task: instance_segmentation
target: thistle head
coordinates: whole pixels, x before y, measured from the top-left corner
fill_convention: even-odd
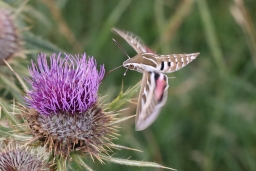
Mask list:
[[[101,66],[99,72],[96,67],[96,62],[94,58],[86,58],[86,54],[74,56],[65,54],[65,58],[61,58],[61,53],[58,55],[53,54],[50,58],[48,64],[46,55],[41,53],[38,57],[37,63],[33,63],[29,70],[32,79],[26,79],[31,86],[30,90],[25,98],[28,108],[24,109],[23,112],[27,117],[27,122],[33,136],[40,141],[50,151],[54,152],[54,155],[69,156],[71,152],[78,151],[94,156],[99,159],[99,154],[108,150],[104,149],[111,144],[111,140],[116,131],[115,130],[111,123],[115,120],[114,113],[105,111],[102,105],[98,103],[98,97],[97,92],[100,84],[104,76],[105,71],[103,66]]]
[[[0,148],[0,170],[13,171],[13,170],[18,171],[29,171],[27,170],[34,171],[45,171],[50,170],[50,168],[46,163],[45,152],[41,151],[42,150],[37,150],[27,147],[23,147],[20,145],[16,143],[12,142],[5,144],[1,141]]]
[[[1,9],[0,10],[0,64],[4,64],[3,60],[6,60],[10,58],[15,55],[18,51],[20,47],[19,38],[15,27],[9,11]]]

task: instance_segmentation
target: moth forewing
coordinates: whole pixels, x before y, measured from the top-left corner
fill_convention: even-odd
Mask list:
[[[138,36],[130,32],[117,29],[118,28],[112,28],[111,30],[115,33],[122,37],[129,45],[133,47],[133,48],[137,53],[148,52],[152,52],[154,53],[151,49],[146,46],[145,45],[142,39]]]
[[[159,114],[162,106],[166,103],[168,91],[167,91],[169,86],[168,83],[168,79],[166,75],[161,73],[153,72],[148,72],[144,71],[143,74],[142,83],[138,101],[136,120],[135,123],[135,127],[136,131],[140,131],[145,129],[149,126],[155,121]]]
[[[138,122],[140,114],[142,110],[142,103],[145,103],[146,99],[146,95],[144,91],[145,91],[144,89],[146,88],[148,80],[148,75],[150,74],[146,71],[143,71],[142,75],[143,75],[142,77],[140,90],[138,100],[137,108],[136,111],[135,124],[136,128],[138,126],[136,126],[139,121]]]

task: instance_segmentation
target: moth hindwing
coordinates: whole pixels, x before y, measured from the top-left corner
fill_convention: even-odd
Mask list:
[[[123,66],[128,69],[137,71],[143,73],[142,83],[138,101],[138,104],[136,114],[136,130],[142,130],[148,127],[156,119],[159,114],[161,108],[165,103],[167,99],[168,81],[167,76],[163,73],[171,73],[177,71],[185,66],[189,63],[193,61],[200,53],[181,54],[177,54],[159,55],[152,50],[146,46],[141,38],[132,33],[127,31],[123,31],[116,28],[112,28],[112,31],[120,36],[127,41],[128,44],[132,46],[137,53],[137,55],[123,62]]]
[[[150,72],[144,71],[141,86],[140,92],[138,100],[137,111],[136,113],[135,126],[136,131],[144,130],[145,129],[155,121],[159,114],[162,106],[166,103],[169,85],[168,84],[168,79],[166,75],[161,73],[155,72]]]

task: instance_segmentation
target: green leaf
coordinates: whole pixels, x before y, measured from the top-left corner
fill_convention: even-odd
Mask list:
[[[56,158],[57,164],[57,170],[60,171],[67,171],[67,165],[66,158],[64,157],[58,157],[60,158]]]
[[[109,156],[101,155],[101,158],[104,160],[115,163],[123,165],[133,166],[144,167],[150,167],[161,168],[165,169],[172,170],[176,171],[176,169],[171,168],[163,166],[159,164],[153,162],[141,161],[132,160],[126,159],[122,159],[116,158]]]
[[[72,156],[71,154],[72,158],[74,161],[75,162],[80,165],[84,167],[85,169],[89,171],[93,171],[93,169],[92,169],[86,164],[82,158],[82,156],[78,154],[72,154]]]
[[[120,109],[123,105],[130,101],[132,97],[136,94],[139,88],[140,84],[140,82],[138,83],[132,87],[127,89],[126,92],[123,93],[123,85],[122,88],[118,96],[117,96],[115,100],[114,100],[105,107],[112,109],[110,110],[116,110]]]
[[[25,32],[23,36],[22,35],[22,40],[26,43],[26,47],[27,45],[29,49],[32,49],[34,50],[43,51],[45,54],[46,52],[51,53],[64,52],[64,50],[63,50],[52,43],[37,36],[36,36],[30,32]]]

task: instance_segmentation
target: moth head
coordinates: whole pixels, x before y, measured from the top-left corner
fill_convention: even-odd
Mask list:
[[[136,69],[135,64],[128,61],[129,59],[125,61],[124,60],[123,66],[128,69],[133,70],[135,70]]]

